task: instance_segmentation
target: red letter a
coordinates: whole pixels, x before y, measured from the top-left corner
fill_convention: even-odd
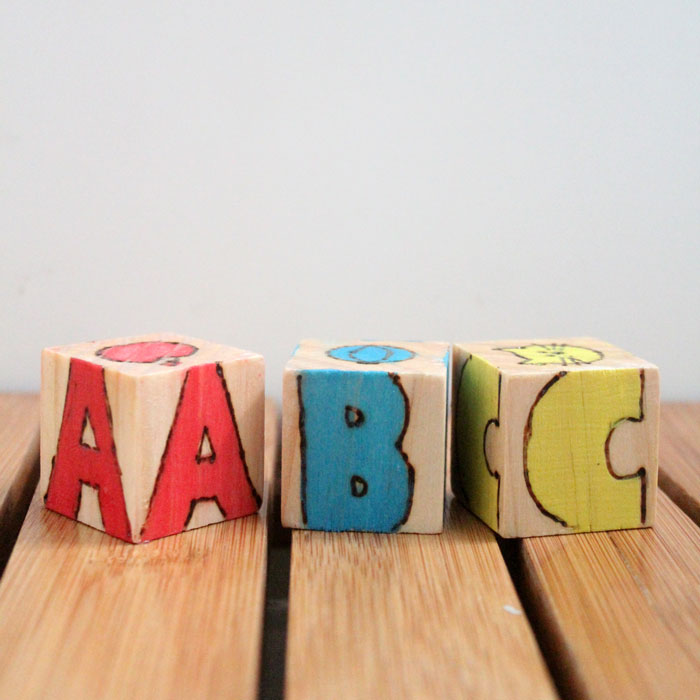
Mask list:
[[[216,364],[206,364],[190,368],[185,377],[178,404],[155,484],[148,515],[142,531],[142,540],[149,540],[181,532],[185,529],[198,501],[215,500],[225,520],[239,517],[256,512],[261,501],[249,478],[231,401],[221,367]],[[201,456],[200,450],[206,438],[210,451],[209,456]]]
[[[60,433],[45,500],[45,507],[76,520],[80,507],[81,485],[85,484],[97,489],[105,532],[121,539],[131,542],[130,526],[126,510],[119,466],[112,434],[110,409],[108,405],[102,367],[75,358],[70,361],[68,382]],[[82,442],[82,435],[88,419],[93,430],[95,446],[91,447]]]

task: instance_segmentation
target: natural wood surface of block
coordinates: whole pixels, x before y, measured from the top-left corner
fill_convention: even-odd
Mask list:
[[[258,510],[263,483],[264,359],[257,354],[169,333],[48,348],[42,354],[41,430],[41,493],[48,508],[129,542],[142,542],[252,513]]]
[[[556,698],[556,694],[504,562],[494,534],[456,502],[452,500],[442,536],[297,531],[293,532],[286,672],[286,696],[287,700],[394,698],[467,698],[493,700],[520,698]]]
[[[659,473],[659,485],[679,507],[683,510],[700,526],[700,404],[680,403],[663,403],[661,409],[661,431]]]
[[[282,523],[288,527],[335,531],[412,532],[437,533],[443,529],[446,447],[449,347],[447,343],[330,342],[303,340],[285,368],[283,388]]]
[[[655,517],[658,464],[659,386],[657,367],[598,339],[581,338],[551,341],[505,341],[454,345],[453,366],[455,416],[453,430],[453,490],[476,514],[503,537],[522,537],[652,526]]]
[[[540,638],[544,641],[545,651],[559,668],[558,678],[568,697],[601,700],[640,700],[644,699],[685,700],[697,696],[700,681],[700,529],[663,494],[659,493],[659,513],[654,529],[622,531],[527,539],[520,543],[527,594],[542,628]]]
[[[38,492],[32,503],[0,587],[0,698],[186,698],[256,698],[258,687],[267,547],[266,502],[259,513],[135,547],[43,509]],[[278,431],[274,405],[268,405],[265,456],[270,475],[277,451]]]
[[[0,567],[5,562],[36,484],[38,473],[39,441],[39,405],[38,396],[30,394],[0,394]]]

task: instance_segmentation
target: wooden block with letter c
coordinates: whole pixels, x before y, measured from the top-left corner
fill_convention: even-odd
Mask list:
[[[456,344],[453,349],[454,445],[452,476],[453,491],[479,518],[505,538],[633,528],[652,526],[655,517],[658,470],[659,370],[653,365],[607,343],[591,338]]]

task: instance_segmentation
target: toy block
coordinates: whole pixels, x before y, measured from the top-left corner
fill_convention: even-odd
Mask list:
[[[40,488],[47,508],[129,542],[142,542],[257,512],[263,487],[264,403],[264,359],[258,354],[168,333],[47,348],[42,352],[41,421],[41,465]]]
[[[443,528],[449,356],[449,344],[438,342],[361,342],[337,343],[307,340],[301,342],[285,368],[283,388],[282,486],[282,523],[287,527],[332,531],[410,532],[439,533]]]
[[[587,338],[559,340],[523,340],[459,344],[453,346],[453,404],[454,408],[452,486],[456,496],[490,527],[506,538],[646,527],[654,523],[658,469],[659,379],[657,367],[603,341]]]

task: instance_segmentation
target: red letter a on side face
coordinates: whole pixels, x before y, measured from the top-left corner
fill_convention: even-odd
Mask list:
[[[181,532],[185,529],[198,501],[215,500],[225,520],[257,512],[260,500],[250,480],[230,398],[221,367],[215,364],[206,364],[190,368],[185,377],[176,412],[165,449],[151,499],[150,509],[142,531],[142,540],[149,540]],[[205,441],[209,452],[207,456],[200,454]]]
[[[107,398],[102,367],[77,359],[71,359],[67,390],[57,449],[44,502],[47,508],[74,519],[79,515],[81,486],[85,484],[97,489],[105,532],[121,539],[131,542],[130,526],[126,510],[119,466],[112,434],[111,419]],[[81,439],[88,419],[94,434],[94,447],[85,444]]]

